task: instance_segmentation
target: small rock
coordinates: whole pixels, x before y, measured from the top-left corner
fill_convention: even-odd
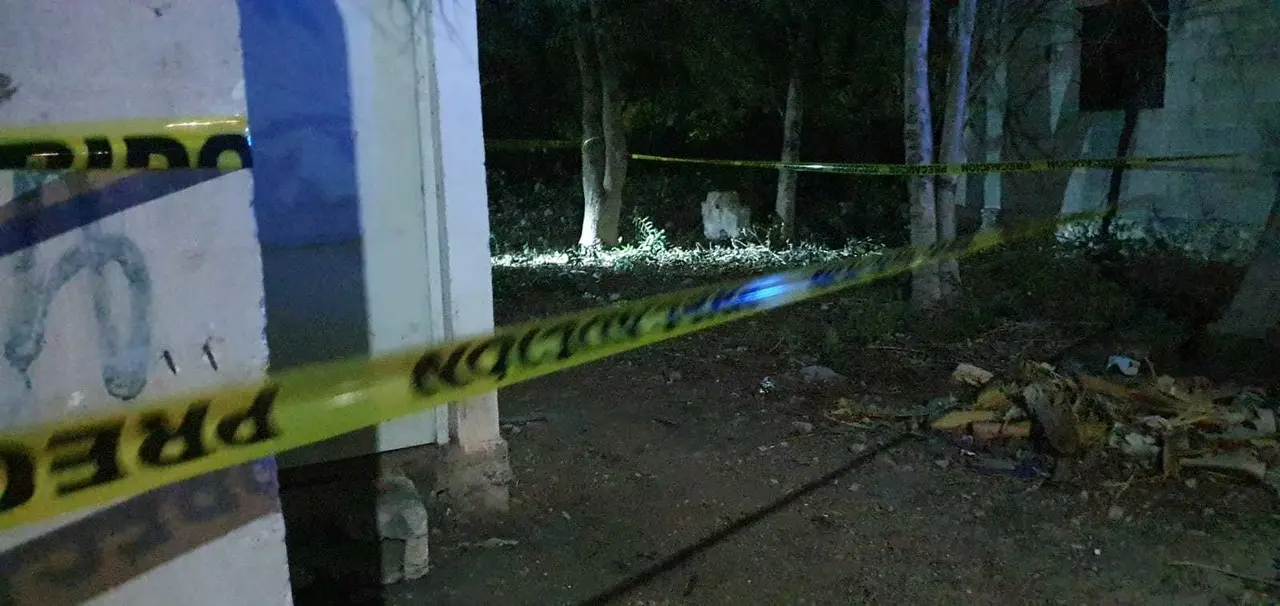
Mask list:
[[[1187,488],[1191,489],[1195,489],[1198,484],[1197,478],[1187,478],[1184,482]]]
[[[939,459],[934,461],[935,465],[942,469],[946,469],[950,467],[951,461],[948,459]]]
[[[493,548],[508,547],[518,545],[518,541],[494,537],[486,539],[475,544],[475,546],[485,548]]]
[[[772,478],[768,481],[770,485],[774,485],[775,486],[779,484],[779,480]]]
[[[813,423],[802,421],[794,421],[792,424],[793,428],[798,432],[802,434],[808,434],[813,432],[815,427]]]
[[[857,454],[867,450],[868,446],[864,443],[854,443],[849,446],[849,450],[853,453]]]
[[[1108,509],[1108,518],[1112,520],[1121,520],[1124,516],[1124,509],[1118,506],[1114,505]]]
[[[965,363],[961,363],[954,369],[952,377],[955,381],[975,386],[981,386],[991,381],[994,377],[993,373],[979,367]]]
[[[827,367],[816,365],[811,365],[800,369],[801,376],[806,383],[810,383],[829,384],[841,382],[845,380],[844,376]]]
[[[862,486],[858,483],[851,483],[848,487],[849,492],[857,492],[861,490]]]

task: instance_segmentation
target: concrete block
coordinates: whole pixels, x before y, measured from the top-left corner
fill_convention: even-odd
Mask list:
[[[427,535],[429,531],[427,511],[419,494],[411,480],[401,475],[393,475],[382,480],[376,510],[378,531],[381,539],[406,540]]]
[[[429,561],[428,536],[408,538],[404,543],[402,554],[403,568],[403,577],[407,580],[422,578],[429,570]]]
[[[384,585],[390,585],[404,580],[404,565],[405,557],[404,548],[405,542],[396,540],[384,540],[381,544],[381,580]]]
[[[424,503],[412,480],[397,472],[390,472],[377,480],[378,494],[375,507],[376,525],[367,524],[367,510],[360,510],[347,514],[343,521],[344,530],[349,538],[366,543],[378,542],[380,551],[380,580],[384,585],[423,576],[429,570],[429,516]]]
[[[457,445],[441,446],[442,454],[436,461],[436,492],[456,510],[463,513],[490,511],[505,512],[509,506],[509,486],[513,478],[509,462],[507,443],[502,440],[491,441],[486,447],[466,450]]]
[[[704,234],[707,239],[714,241],[738,237],[750,225],[751,217],[751,210],[743,204],[738,193],[733,191],[714,191],[708,193],[706,198],[702,205],[702,211]]]

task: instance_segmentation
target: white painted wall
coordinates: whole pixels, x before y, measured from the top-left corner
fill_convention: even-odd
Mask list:
[[[1280,15],[1280,2],[1238,1],[1183,2],[1171,0],[1164,108],[1141,111],[1130,154],[1137,156],[1232,153],[1245,155],[1241,160],[1208,164],[1217,171],[1127,171],[1121,191],[1121,216],[1140,220],[1156,214],[1172,222],[1213,220],[1234,223],[1246,231],[1259,232],[1277,192],[1275,183],[1260,159],[1265,151],[1280,146]],[[1020,43],[1009,57],[1008,92],[989,89],[976,109],[986,139],[978,141],[975,153],[993,155],[997,149],[1009,160],[1061,157],[1114,158],[1123,119],[1122,112],[1077,112],[1079,48],[1075,32],[1079,18],[1071,0],[1062,0],[1055,10],[1038,18],[1039,25],[1021,33]],[[1060,204],[1063,213],[1097,209],[1106,200],[1110,170],[1079,170],[1054,188],[1054,176],[1015,175],[987,178],[978,203],[990,207],[1015,205],[1006,196],[1051,197],[1045,204]],[[1017,113],[1009,123],[1021,132],[1001,128],[1006,112]],[[999,66],[1001,58],[988,56],[985,60]],[[1021,27],[1017,22],[1004,24],[1011,30]],[[1013,180],[1024,186],[1010,192]]]
[[[472,0],[337,0],[346,35],[361,227],[360,245],[369,351],[376,355],[490,332],[493,326],[487,195],[484,168],[475,8]],[[488,394],[450,408],[441,408],[378,426],[372,445],[366,436],[352,435],[282,455],[281,465],[293,466],[433,443],[473,440],[499,441],[496,394]]]
[[[19,90],[12,100],[0,106],[0,125],[241,113],[245,112],[237,13],[226,4],[194,0],[139,1],[101,0],[93,2],[23,2],[0,5],[0,70],[12,76]],[[263,337],[262,276],[250,199],[253,177],[242,170],[131,209],[39,244],[27,258],[38,272],[47,272],[60,255],[97,234],[125,236],[139,248],[152,282],[149,345],[125,352],[141,361],[148,377],[143,398],[262,375],[268,355]],[[44,350],[29,369],[30,385],[0,358],[0,401],[6,405],[0,426],[72,414],[111,400],[103,388],[102,355],[94,341],[100,329],[92,302],[95,287],[108,294],[114,323],[124,334],[130,302],[123,274],[110,268],[97,286],[85,270],[56,293],[49,315]],[[96,597],[92,604],[277,605],[291,603],[282,517],[274,512]],[[16,314],[35,292],[17,277],[20,253],[0,258],[0,326],[8,339]],[[49,528],[24,528],[0,537],[0,549],[7,550]],[[202,346],[210,342],[220,366],[216,372],[205,359]],[[179,370],[171,373],[159,354],[168,349]],[[11,172],[0,179],[11,187]]]

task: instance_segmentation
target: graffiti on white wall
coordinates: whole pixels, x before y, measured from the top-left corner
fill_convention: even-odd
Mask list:
[[[100,225],[90,222],[68,236],[74,243],[60,252],[46,245],[33,245],[12,253],[4,311],[0,319],[4,363],[20,380],[20,385],[5,385],[6,420],[30,420],[37,411],[24,410],[33,406],[31,369],[45,351],[49,326],[59,318],[50,318],[53,305],[69,284],[78,279],[86,282],[89,296],[83,312],[93,317],[97,335],[83,335],[82,346],[93,347],[101,361],[101,380],[106,393],[119,400],[130,400],[140,395],[145,388],[152,359],[151,327],[152,289],[151,276],[143,253],[129,236],[105,231]],[[58,181],[80,195],[94,195],[83,173],[18,172],[14,174],[14,207],[9,214],[21,215],[38,211],[42,201],[44,188]],[[120,298],[115,291],[124,291],[125,309],[114,309]]]

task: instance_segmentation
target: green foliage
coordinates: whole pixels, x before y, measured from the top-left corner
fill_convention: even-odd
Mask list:
[[[1179,256],[1194,262],[1216,261],[1243,264],[1249,259],[1258,243],[1261,232],[1260,226],[1245,227],[1235,222],[1205,219],[1176,221],[1152,216],[1146,221],[1117,218],[1112,227],[1113,238],[1120,244],[1121,253],[1131,257],[1152,256]],[[1059,239],[1072,250],[1095,250],[1099,245],[1100,221],[1078,221],[1059,230]]]
[[[649,217],[637,217],[633,220],[634,232],[635,230],[634,240],[636,248],[649,254],[658,254],[668,250],[666,232],[655,226]]]
[[[583,212],[581,187],[564,179],[550,180],[539,179],[514,181],[509,178],[507,172],[500,169],[487,170],[490,224],[490,247],[493,254],[508,254],[566,248],[576,243]]]

